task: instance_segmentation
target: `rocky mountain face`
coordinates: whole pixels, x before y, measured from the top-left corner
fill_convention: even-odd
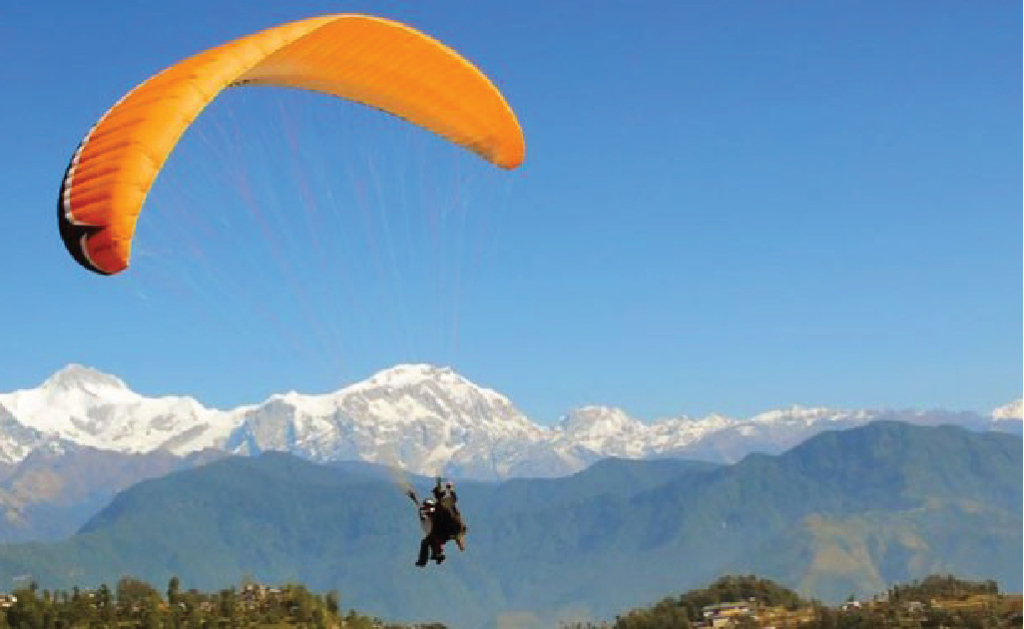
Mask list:
[[[682,457],[729,463],[754,452],[779,453],[822,431],[861,425],[884,418],[925,425],[950,423],[976,429],[1021,433],[1021,401],[1015,401],[987,415],[933,411],[847,410],[795,407],[740,419],[714,415],[703,418],[670,418],[648,423],[633,418],[620,409],[592,405],[570,411],[555,426],[542,426],[522,414],[506,396],[473,383],[448,368],[425,365],[399,365],[335,392],[313,395],[292,392],[274,395],[263,402],[228,410],[210,409],[188,396],[145,397],[134,392],[119,378],[79,365],[69,365],[35,388],[0,395],[0,464],[14,465],[48,442],[56,440],[102,450],[137,454],[161,451],[181,456],[211,448],[242,455],[281,450],[312,461],[360,460],[385,464],[425,475],[443,474],[459,478],[496,479],[525,476],[550,477],[575,473],[595,461],[609,456],[629,458]]]

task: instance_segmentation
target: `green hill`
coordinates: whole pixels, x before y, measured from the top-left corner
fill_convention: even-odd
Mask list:
[[[451,548],[449,562],[421,570],[412,566],[420,535],[413,508],[386,471],[366,465],[318,466],[283,454],[228,459],[139,484],[123,492],[75,536],[60,543],[0,546],[0,580],[31,573],[44,587],[94,586],[129,574],[159,585],[177,574],[185,588],[216,589],[238,583],[246,575],[264,582],[300,581],[315,590],[339,589],[344,605],[394,620],[443,620],[455,626],[486,626],[504,613],[523,623],[529,612],[550,626],[552,619],[601,617],[709,582],[723,574],[756,573],[828,602],[882,591],[886,585],[939,572],[999,581],[1004,590],[1021,590],[1022,466],[1020,437],[882,422],[851,430],[822,434],[780,456],[753,455],[728,468],[686,461],[604,461],[571,478],[459,484],[460,505],[470,526],[469,550],[461,554]],[[423,491],[430,485],[426,479],[411,479]]]

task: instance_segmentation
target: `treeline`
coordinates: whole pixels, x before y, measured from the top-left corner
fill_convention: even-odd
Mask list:
[[[931,575],[923,580],[904,585],[896,585],[888,590],[888,600],[895,602],[925,601],[933,599],[950,599],[961,598],[976,595],[995,595],[999,593],[998,585],[994,580],[972,581],[959,579],[949,575]]]
[[[719,579],[706,588],[691,591],[682,595],[666,598],[650,607],[632,610],[618,617],[612,626],[616,629],[640,629],[668,627],[679,628],[686,627],[703,618],[703,609],[707,606],[728,602],[756,600],[760,605],[795,610],[810,604],[793,591],[783,587],[770,580],[753,576],[726,576]]]
[[[674,629],[712,625],[705,612],[714,606],[729,603],[748,603],[750,610],[735,609],[727,612],[732,627],[789,626],[832,629],[880,627],[964,627],[972,628],[1021,627],[1021,596],[1000,596],[995,580],[969,581],[946,575],[932,575],[923,580],[892,587],[885,593],[865,602],[851,600],[838,607],[826,606],[817,601],[802,599],[798,594],[767,579],[751,576],[724,576],[706,588],[667,598],[651,606],[630,610],[608,623],[580,623],[563,625],[563,629]]]
[[[783,587],[770,580],[753,576],[726,576],[719,579],[706,588],[691,591],[679,596],[666,598],[651,607],[633,610],[617,618],[613,626],[617,629],[628,629],[654,627],[687,627],[694,621],[701,619],[704,607],[727,602],[756,600],[763,605],[773,607],[781,607],[794,610],[809,604],[793,591]]]
[[[871,601],[859,602],[852,600],[837,608],[806,599],[768,579],[751,576],[725,576],[705,588],[670,597],[655,604],[624,613],[611,622],[563,625],[563,629],[677,629],[712,625],[707,613],[726,615],[731,627],[790,626],[832,629],[879,627],[946,627],[989,628],[1021,626],[1021,595],[1001,596],[995,581],[972,581],[934,574],[920,581],[894,586]],[[179,579],[171,578],[163,594],[142,580],[123,576],[112,590],[105,584],[94,590],[40,590],[34,582],[0,597],[0,629],[239,629],[247,627],[303,627],[311,629],[382,629],[406,627],[350,611],[343,613],[337,591],[316,595],[297,583],[274,588],[248,581],[240,587],[211,592],[181,591]],[[415,625],[419,629],[444,629],[443,624]]]
[[[217,629],[262,626],[291,626],[321,629],[344,627],[355,629],[387,627],[381,620],[362,615],[352,610],[346,613],[341,612],[339,595],[334,591],[324,594],[316,594],[297,584],[288,584],[278,588],[247,582],[240,589],[230,588],[216,592],[182,591],[177,576],[169,580],[165,597],[148,583],[132,577],[122,577],[113,590],[105,584],[94,590],[40,590],[35,582],[0,596],[0,629],[55,629],[127,627],[142,629]]]

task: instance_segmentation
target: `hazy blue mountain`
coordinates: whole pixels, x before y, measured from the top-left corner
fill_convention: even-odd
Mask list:
[[[224,456],[222,452],[207,450],[184,456],[177,456],[165,451],[142,453],[127,453],[101,450],[60,440],[49,440],[44,447],[37,448],[16,464],[8,466],[0,476],[0,541],[58,540],[68,537],[108,504],[117,492],[142,480],[161,476],[177,470],[199,465]]]
[[[125,491],[71,539],[56,543],[0,546],[0,580],[31,573],[43,587],[95,586],[131,573],[162,587],[173,574],[187,587],[214,589],[236,584],[246,575],[272,584],[297,579],[317,590],[339,589],[344,605],[397,620],[443,620],[455,626],[488,626],[513,613],[518,625],[534,617],[549,626],[558,618],[602,617],[704,584],[725,573],[755,572],[808,595],[830,601],[881,591],[886,585],[940,572],[998,580],[1005,589],[1021,591],[1022,439],[1013,435],[973,432],[951,426],[927,427],[879,421],[864,427],[824,433],[779,456],[752,455],[731,466],[676,460],[641,461],[607,460],[567,478],[459,484],[460,505],[470,527],[469,550],[461,555],[452,547],[448,563],[417,570],[413,565],[420,534],[413,507],[397,486],[406,479],[425,493],[431,480],[399,477],[392,471],[361,464],[317,465],[283,454],[231,458],[141,483]]]

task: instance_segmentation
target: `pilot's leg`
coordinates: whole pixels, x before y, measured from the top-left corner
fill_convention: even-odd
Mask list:
[[[430,546],[430,542],[428,541],[431,537],[427,536],[422,539],[420,546],[419,555],[415,565],[421,567],[425,566],[427,562],[428,550]]]
[[[430,536],[431,540],[431,558],[439,564],[445,560],[444,549],[443,551],[444,539],[441,537],[433,534]]]

